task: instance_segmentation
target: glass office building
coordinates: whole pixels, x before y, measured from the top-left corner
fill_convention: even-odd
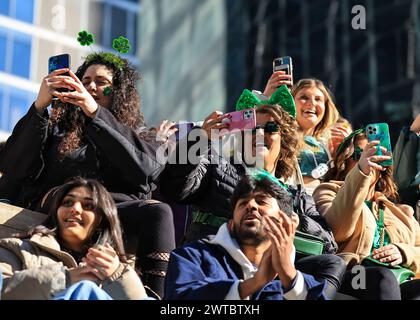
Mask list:
[[[72,60],[72,69],[75,70],[81,63],[83,57],[93,50],[111,50],[112,40],[121,35],[129,39],[132,45],[132,49],[128,56],[133,63],[138,64],[136,57],[137,21],[140,10],[139,0],[0,0],[0,140],[4,139],[11,131],[18,120],[25,114],[36,97],[42,78],[46,76],[48,69],[47,64],[49,56],[65,53],[70,53]],[[77,41],[77,33],[81,30],[87,30],[95,35],[95,44],[92,48],[88,47],[82,47]]]

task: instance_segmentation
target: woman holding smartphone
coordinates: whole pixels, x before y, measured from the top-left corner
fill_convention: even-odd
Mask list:
[[[287,185],[283,183],[293,174],[297,143],[297,125],[292,116],[279,105],[262,105],[255,108],[257,129],[244,134],[250,134],[252,139],[244,138],[243,155],[237,149],[230,159],[222,157],[212,147],[199,149],[200,154],[189,152],[193,147],[183,150],[183,142],[179,143],[173,157],[186,153],[198,155],[197,161],[188,158],[188,164],[179,164],[171,159],[168,163],[161,177],[160,191],[168,200],[192,205],[194,209],[192,222],[189,226],[184,237],[184,243],[195,241],[208,236],[216,234],[219,227],[232,218],[232,209],[230,199],[235,188],[241,179],[257,166],[257,162],[251,159],[261,159],[262,168],[272,179],[277,179],[291,195],[293,199],[293,209],[299,216],[300,222],[298,230],[322,237],[324,241],[324,253],[334,253],[336,249],[336,244],[328,227],[323,218],[315,209],[313,199],[304,193],[301,188]],[[325,254],[317,256],[297,257],[296,268],[301,271],[313,275],[318,279],[327,279],[328,295],[332,298],[339,287],[345,269],[344,262],[339,258],[331,254]],[[217,130],[227,129],[227,124],[223,121],[227,116],[219,112],[214,112],[205,119],[202,128],[195,129],[194,135],[201,137],[205,143],[199,144],[205,146],[218,146],[218,139]],[[213,139],[212,143],[208,143],[208,139]],[[292,103],[294,98],[290,97]]]
[[[0,155],[0,169],[7,177],[21,186],[17,196],[11,200],[14,205],[41,211],[40,200],[48,190],[75,176],[97,179],[106,187],[116,201],[125,233],[129,252],[137,254],[137,266],[141,268],[144,283],[161,297],[163,293],[163,279],[166,269],[169,253],[175,246],[171,207],[151,199],[151,194],[155,187],[154,183],[163,168],[156,158],[156,147],[153,143],[155,139],[146,128],[140,106],[140,99],[137,88],[138,73],[128,61],[111,53],[91,53],[75,73],[66,68],[54,71],[43,79],[37,98],[25,116],[18,122]],[[52,104],[53,98],[57,99],[54,104],[52,112],[48,113],[47,107]]]
[[[322,177],[328,169],[328,163],[331,159],[331,155],[334,155],[336,146],[347,136],[351,133],[351,125],[349,128],[342,119],[340,124],[336,123],[341,119],[339,113],[334,103],[333,95],[323,82],[314,78],[309,79],[302,79],[296,84],[292,88],[291,92],[294,98],[297,111],[297,115],[296,119],[299,125],[299,130],[301,134],[299,145],[300,154],[298,158],[300,170],[303,177],[303,182],[308,193],[312,194],[313,190],[318,186]],[[291,80],[291,76],[280,71],[273,73],[267,84],[264,93],[265,96],[270,97],[279,85],[287,83]]]
[[[315,190],[314,195],[317,208],[332,228],[336,240],[339,246],[338,253],[347,263],[349,270],[346,275],[342,289],[344,293],[352,295],[362,299],[420,299],[420,280],[410,280],[399,285],[390,269],[400,266],[420,274],[420,227],[413,214],[413,209],[407,205],[399,204],[397,189],[392,177],[393,171],[393,166],[385,167],[386,161],[391,159],[391,156],[377,155],[379,141],[368,142],[367,136],[364,130],[358,130],[345,139],[339,148],[334,160],[334,166],[325,177],[325,181]],[[359,264],[366,265],[365,291],[352,286],[352,281],[355,274],[350,268]],[[382,154],[387,154],[385,148],[381,147]],[[380,266],[381,262],[388,266]],[[378,263],[373,264],[372,259]]]

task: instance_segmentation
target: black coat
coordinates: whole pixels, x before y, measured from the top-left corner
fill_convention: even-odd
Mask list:
[[[0,170],[8,179],[13,181],[16,188],[15,197],[11,200],[13,204],[28,208],[35,209],[39,201],[50,188],[61,184],[71,177],[80,176],[87,178],[94,178],[100,181],[114,197],[115,201],[142,198],[149,198],[154,187],[153,183],[164,167],[156,161],[155,148],[144,140],[140,139],[133,130],[118,122],[109,110],[99,107],[96,116],[87,122],[83,134],[82,146],[63,159],[58,158],[58,147],[63,135],[58,127],[51,128],[48,124],[48,114],[46,110],[41,116],[33,104],[28,112],[16,125],[11,136],[0,154]],[[0,198],[6,194],[10,197],[11,191],[4,188],[4,184],[0,184]]]
[[[245,174],[246,168],[242,165],[234,165],[214,153],[210,155],[201,158],[198,164],[172,164],[168,163],[161,176],[160,191],[167,200],[175,201],[185,204],[190,204],[200,211],[212,213],[217,216],[228,218],[232,218],[233,209],[231,205],[230,199],[237,184]],[[331,230],[324,219],[316,209],[313,198],[307,194],[299,187],[293,187],[289,186],[289,190],[293,196],[294,210],[299,216],[300,220],[299,230],[318,236],[322,237],[325,243],[324,250],[325,253],[335,253],[337,246]]]

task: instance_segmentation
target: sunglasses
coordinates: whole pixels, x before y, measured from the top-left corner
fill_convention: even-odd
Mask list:
[[[271,122],[268,122],[264,125],[257,125],[254,130],[253,128],[253,133],[254,133],[259,129],[263,129],[265,133],[270,133],[270,134],[279,132],[279,128],[280,129],[279,125],[275,122],[269,121]]]
[[[353,154],[352,153],[351,157],[353,160],[358,161],[360,158],[363,151],[364,150],[359,147],[360,146],[355,146]]]

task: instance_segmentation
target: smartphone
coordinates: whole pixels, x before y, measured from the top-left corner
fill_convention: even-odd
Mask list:
[[[68,68],[70,69],[70,55],[68,54],[60,54],[62,55],[51,56],[48,61],[48,74],[49,74],[54,71],[59,69]],[[56,90],[59,92],[67,92],[70,90],[65,88],[64,88],[60,88]],[[69,76],[71,75],[69,73],[65,73],[62,75]]]
[[[255,129],[256,125],[256,114],[255,109],[248,109],[225,114],[229,116],[221,121],[229,125],[225,134],[229,134],[233,131],[237,131],[250,130]],[[223,136],[223,130],[222,133]]]
[[[273,72],[281,71],[285,71],[287,75],[293,75],[293,68],[292,59],[290,56],[287,56],[283,57],[274,59],[273,64]]]
[[[389,131],[389,127],[387,123],[379,123],[375,124],[370,124],[366,126],[366,134],[369,142],[374,141],[380,141],[380,146],[386,149],[388,151],[384,154],[379,147],[376,155],[385,155],[392,156],[391,141]],[[391,159],[381,162],[380,164],[385,167],[393,165],[393,161],[391,157]]]
[[[196,124],[197,123],[191,122],[180,122],[176,124],[173,126],[179,130],[175,133],[176,141],[177,141],[185,139]]]

